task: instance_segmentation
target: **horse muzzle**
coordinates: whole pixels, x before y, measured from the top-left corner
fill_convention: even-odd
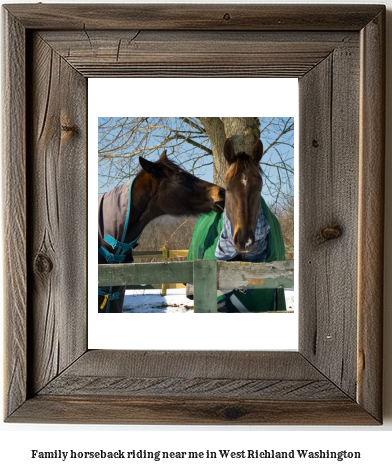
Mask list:
[[[217,212],[218,213],[220,213],[224,211],[225,203],[225,189],[218,186],[214,186],[214,187],[211,191],[211,197],[213,200],[213,210]]]
[[[233,240],[235,248],[238,253],[244,254],[249,253],[252,251],[255,241],[255,236],[253,231],[245,231],[242,229],[238,229],[233,236]]]
[[[213,204],[213,210],[218,213],[222,213],[224,210],[225,202],[223,201],[215,201]]]

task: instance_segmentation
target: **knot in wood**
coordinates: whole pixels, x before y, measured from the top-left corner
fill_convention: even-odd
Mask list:
[[[227,21],[231,20],[231,15],[229,13],[225,13],[223,17],[223,19]]]
[[[332,240],[338,238],[342,235],[342,230],[340,226],[336,225],[331,225],[329,226],[324,227],[316,234],[315,239],[315,245],[319,245],[327,241]]]
[[[67,132],[76,133],[77,131],[77,130],[76,126],[63,124],[61,125],[61,129],[63,132]]]
[[[314,139],[312,141],[312,145],[315,149],[316,148],[320,145],[319,144],[318,140]]]
[[[235,406],[227,406],[223,411],[224,417],[229,420],[235,420],[243,416],[244,414],[243,410],[239,407]]]
[[[52,271],[53,267],[53,263],[51,259],[45,254],[41,252],[36,257],[34,263],[34,267],[36,272],[43,275],[48,274]]]

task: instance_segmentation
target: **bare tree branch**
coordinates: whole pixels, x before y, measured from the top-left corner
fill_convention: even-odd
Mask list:
[[[255,140],[260,136],[264,145],[264,153],[261,164],[263,169],[264,179],[263,193],[272,202],[278,203],[281,199],[286,200],[293,195],[293,185],[294,165],[293,161],[294,137],[294,120],[290,117],[254,117],[250,118],[210,117],[109,117],[99,119],[99,181],[101,190],[105,190],[126,180],[137,173],[139,155],[155,161],[165,148],[170,156],[190,171],[200,176],[204,173],[207,166],[213,166],[213,181],[223,185],[227,165],[223,156],[223,145],[227,136],[231,137],[239,148],[249,152],[247,148],[252,147]]]

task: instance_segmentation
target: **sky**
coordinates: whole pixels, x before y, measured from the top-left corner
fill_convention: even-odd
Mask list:
[[[145,118],[138,133],[130,131],[134,125],[133,117],[98,117],[98,150],[102,153],[108,153],[109,149],[115,149],[113,154],[119,157],[111,160],[101,158],[98,170],[99,192],[100,194],[127,180],[136,173],[140,167],[136,167],[139,155],[154,161],[158,159],[161,152],[166,148],[170,157],[186,169],[191,170],[197,177],[213,182],[212,155],[206,155],[195,161],[200,151],[197,147],[190,145],[182,140],[171,142],[166,145],[161,145],[165,132],[163,124],[186,133],[185,124],[173,118]],[[278,163],[285,158],[288,166],[294,169],[294,133],[290,133],[284,137],[288,144],[280,143],[266,152],[262,159],[262,169],[275,184],[280,180],[276,169],[266,164]],[[274,126],[268,126],[268,132],[264,131],[261,136],[266,151],[269,144],[274,141],[280,132]],[[273,202],[277,191],[265,185],[263,194],[267,201]],[[273,117],[260,117],[262,130],[270,121]],[[132,160],[132,166],[126,156],[135,152],[135,148],[138,153]],[[110,123],[111,133],[107,134],[108,127],[100,128]],[[209,140],[204,139],[205,146],[210,147]],[[160,145],[155,151],[148,151],[158,144]],[[155,129],[150,132],[151,124],[155,124]],[[144,138],[147,128],[149,132],[148,138]],[[292,174],[291,185],[293,186],[294,178]],[[175,142],[174,148],[169,146]],[[285,191],[289,190],[285,185]],[[275,122],[280,120],[276,117]],[[124,168],[120,169],[125,164]]]

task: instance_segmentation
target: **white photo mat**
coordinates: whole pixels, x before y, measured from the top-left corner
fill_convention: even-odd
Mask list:
[[[97,286],[98,276],[96,243],[97,223],[98,165],[98,117],[146,116],[157,117],[188,116],[268,116],[294,117],[295,137],[295,191],[298,175],[298,133],[298,79],[286,79],[226,78],[222,79],[201,78],[173,79],[123,79],[89,79],[88,92],[89,173],[88,182],[88,263],[88,349],[178,350],[297,350],[298,332],[297,302],[295,298],[294,313],[256,314],[151,313],[97,314]],[[298,199],[295,195],[295,224],[297,219]],[[298,269],[295,262],[295,285],[298,281]],[[297,226],[295,225],[295,242],[297,242]],[[298,260],[296,252],[294,262]]]

